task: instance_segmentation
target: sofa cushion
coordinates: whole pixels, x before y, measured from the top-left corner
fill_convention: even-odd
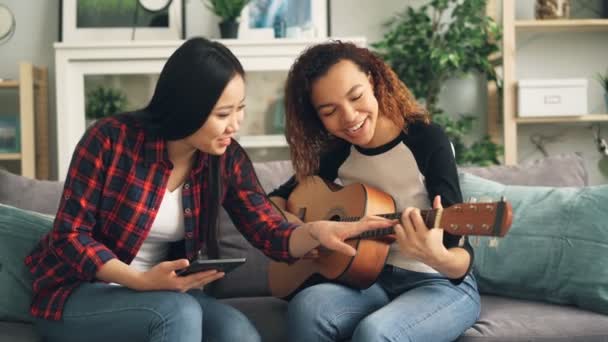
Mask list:
[[[24,258],[45,233],[52,228],[53,219],[49,216],[0,204],[0,320],[29,322],[33,320],[29,313],[32,293],[32,278],[24,263]]]
[[[575,188],[571,187],[562,188],[550,187],[508,186],[465,173],[460,173],[460,180],[464,196],[499,198],[504,195],[513,205],[513,220],[510,231],[494,248],[487,238],[470,238],[475,251],[475,271],[478,278],[480,292],[527,299],[540,300],[561,304],[572,304],[584,308],[608,314],[608,185]]]
[[[588,173],[585,166],[584,160],[581,155],[574,153],[566,153],[536,160],[516,165],[507,166],[505,165],[498,165],[486,167],[467,167],[459,168],[460,171],[465,172],[487,179],[493,180],[500,183],[514,185],[553,186],[565,187],[569,186],[578,187],[588,185]]]
[[[39,342],[43,339],[36,333],[33,325],[25,323],[5,322],[0,321],[0,341],[15,342]]]
[[[518,342],[541,341],[564,342],[579,341],[583,342],[608,341],[608,316],[584,310],[570,306],[559,306],[546,303],[486,295],[481,295],[481,314],[476,323],[459,338],[457,342],[479,342],[483,341],[500,342]]]
[[[52,215],[56,214],[63,187],[63,182],[53,181],[48,181],[32,179],[13,174],[5,170],[0,169],[0,184],[3,184],[0,188],[0,203],[1,203],[24,209]]]

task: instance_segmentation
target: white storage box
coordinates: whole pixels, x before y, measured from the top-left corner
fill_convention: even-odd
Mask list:
[[[518,81],[518,116],[522,117],[543,116],[571,116],[588,114],[587,97],[587,79],[528,79]]]

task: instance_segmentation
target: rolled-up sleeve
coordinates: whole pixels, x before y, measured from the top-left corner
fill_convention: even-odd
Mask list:
[[[112,251],[93,237],[93,231],[96,223],[95,216],[100,199],[104,181],[108,151],[111,151],[111,142],[97,127],[92,127],[81,139],[76,148],[72,158],[59,207],[49,239],[49,246],[54,254],[66,263],[72,266],[81,280],[92,280],[101,266],[116,256]]]
[[[229,165],[230,180],[223,205],[237,228],[252,245],[259,249],[269,257],[275,260],[291,262],[295,260],[289,253],[289,241],[293,231],[298,225],[286,221],[270,202],[267,195],[259,183],[252,164],[242,148],[238,147],[232,156]]]

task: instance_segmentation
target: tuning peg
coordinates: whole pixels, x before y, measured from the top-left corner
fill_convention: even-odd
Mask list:
[[[499,240],[495,237],[491,237],[488,242],[488,246],[492,248],[497,248],[499,244]]]
[[[465,236],[461,236],[459,240],[458,246],[461,247],[463,247],[465,245],[465,241],[466,237]]]
[[[469,241],[472,246],[479,247],[480,245],[480,240],[479,236],[469,236]]]
[[[469,197],[467,201],[467,203],[477,203],[477,198],[475,197]]]

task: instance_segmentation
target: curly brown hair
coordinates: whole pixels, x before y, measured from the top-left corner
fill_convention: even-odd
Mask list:
[[[285,92],[286,124],[286,138],[290,148],[291,157],[297,179],[301,180],[318,172],[321,157],[348,143],[330,135],[323,125],[311,100],[312,87],[315,81],[326,74],[332,66],[343,60],[348,60],[354,63],[364,73],[370,76],[373,84],[374,94],[378,101],[379,107],[379,114],[387,117],[405,131],[408,124],[417,121],[430,122],[430,117],[416,101],[409,89],[401,82],[393,70],[377,56],[368,49],[356,46],[355,44],[336,40],[315,45],[306,49],[296,60],[289,72],[286,83]]]

